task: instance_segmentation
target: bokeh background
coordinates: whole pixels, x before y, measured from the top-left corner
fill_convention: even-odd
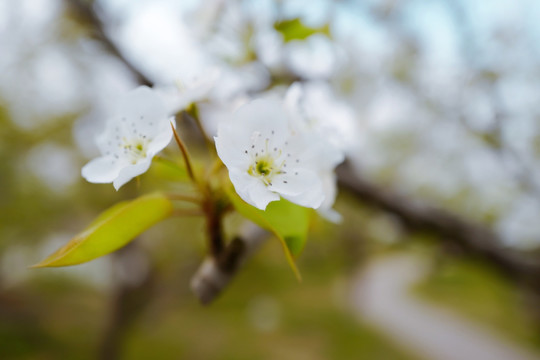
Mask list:
[[[540,5],[534,0],[459,0],[253,1],[0,0],[0,359],[453,359],[466,354],[475,359],[540,359],[540,264],[537,257],[540,239]],[[159,166],[117,192],[110,186],[85,183],[79,169],[97,153],[93,140],[116,99],[143,81],[165,87],[195,77],[203,80],[209,66],[217,67],[225,74],[209,101],[198,104],[208,132],[237,99],[288,86],[296,80],[322,87],[322,102],[335,106],[323,115],[341,131],[353,176],[338,197],[336,208],[344,218],[339,226],[320,219],[313,222],[307,246],[297,262],[305,280],[299,284],[286,264],[278,241],[270,238],[238,274],[229,288],[211,305],[203,308],[189,290],[189,281],[206,253],[202,219],[170,219],[154,228],[124,250],[83,265],[62,269],[31,269],[27,268],[65,243],[110,204],[153,189],[174,186],[174,176],[163,180]],[[205,152],[193,123],[180,124],[194,153]],[[232,217],[227,225],[232,233],[241,220]],[[172,146],[168,156],[179,156]]]

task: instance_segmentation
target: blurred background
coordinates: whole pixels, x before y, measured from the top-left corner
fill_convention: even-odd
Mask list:
[[[540,359],[540,3],[533,0],[390,0],[310,1],[38,0],[0,0],[0,359]],[[211,306],[201,306],[189,290],[189,281],[206,253],[202,219],[172,219],[156,226],[122,251],[73,268],[51,269],[27,268],[65,243],[110,204],[146,191],[174,185],[174,175],[163,180],[163,170],[154,165],[138,186],[134,181],[116,192],[110,184],[87,184],[80,176],[80,168],[98,153],[93,140],[119,96],[142,83],[164,88],[207,77],[209,67],[219,69],[221,75],[208,98],[198,104],[204,127],[212,134],[221,115],[245,97],[282,90],[297,80],[305,84],[310,100],[306,101],[340,142],[349,160],[339,175],[341,190],[335,206],[344,219],[337,226],[319,218],[313,223],[305,250],[297,262],[305,280],[299,284],[286,264],[278,241],[270,238],[237,275],[229,288]],[[205,152],[193,123],[181,124],[194,154]],[[232,217],[227,225],[232,233],[240,220]]]

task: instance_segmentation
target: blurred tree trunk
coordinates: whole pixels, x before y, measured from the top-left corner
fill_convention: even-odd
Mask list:
[[[155,284],[155,272],[150,263],[146,271],[141,272],[139,267],[141,259],[147,259],[146,253],[137,246],[134,241],[127,246],[114,254],[115,266],[120,274],[118,277],[118,285],[111,300],[110,313],[107,318],[107,323],[103,333],[99,351],[99,358],[103,360],[113,360],[121,358],[121,350],[125,335],[128,329],[144,310],[151,300],[154,294]]]

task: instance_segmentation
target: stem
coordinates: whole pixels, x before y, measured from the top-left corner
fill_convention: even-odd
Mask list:
[[[210,252],[212,256],[217,259],[222,253],[224,249],[223,233],[222,228],[222,215],[223,211],[218,207],[220,206],[216,202],[212,197],[208,197],[203,205],[203,209],[206,216],[206,229],[208,237],[208,244]]]
[[[257,250],[268,237],[268,233],[255,225],[251,223],[246,223],[242,228],[239,235],[225,248],[222,254],[219,258],[210,257],[206,258],[192,278],[191,283],[191,289],[202,304],[207,305],[216,299],[226,288],[242,264],[246,262]]]
[[[194,183],[198,184],[193,171],[189,154],[185,145],[180,138],[174,127],[172,123],[171,122],[171,127],[173,131],[174,137],[180,149],[186,165],[186,169],[190,178]]]

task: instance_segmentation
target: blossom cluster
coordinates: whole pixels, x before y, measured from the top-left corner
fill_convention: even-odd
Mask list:
[[[220,123],[215,141],[218,156],[228,169],[230,179],[240,197],[248,203],[262,210],[271,202],[283,198],[299,205],[320,210],[321,214],[334,221],[340,218],[332,209],[336,194],[334,167],[345,159],[343,152],[323,135],[318,127],[306,126],[317,120],[308,117],[299,104],[290,98],[301,96],[301,85],[293,85],[284,99],[277,96],[267,96],[250,101],[240,107]],[[172,137],[172,117],[161,94],[147,87],[139,87],[128,94],[119,103],[117,110],[108,120],[104,132],[96,139],[101,156],[89,162],[82,170],[82,174],[89,182],[102,183],[112,182],[116,190],[133,178],[147,171],[154,156],[166,147]]]
[[[108,119],[103,132],[96,140],[101,156],[86,164],[81,173],[89,182],[102,183],[112,182],[117,190],[127,182],[148,170],[153,157],[168,145],[173,135],[174,115],[196,104],[198,119],[205,133],[214,140],[217,154],[227,169],[230,181],[241,198],[258,209],[265,210],[270,202],[285,199],[298,205],[315,209],[324,217],[337,223],[341,216],[332,208],[337,194],[335,168],[349,155],[355,152],[358,142],[357,122],[351,106],[339,99],[329,79],[339,63],[337,49],[325,49],[333,43],[325,33],[330,29],[323,27],[313,29],[314,33],[302,39],[288,39],[279,30],[279,21],[271,11],[263,11],[264,4],[252,5],[216,0],[208,6],[196,9],[183,26],[178,28],[187,57],[182,54],[181,59],[191,58],[169,70],[149,69],[165,78],[169,75],[176,86],[139,87],[125,96]],[[287,87],[275,86],[274,78],[289,74],[296,74],[303,82],[286,81]],[[291,20],[288,26],[304,26],[297,20]],[[219,15],[209,10],[220,8]]]

